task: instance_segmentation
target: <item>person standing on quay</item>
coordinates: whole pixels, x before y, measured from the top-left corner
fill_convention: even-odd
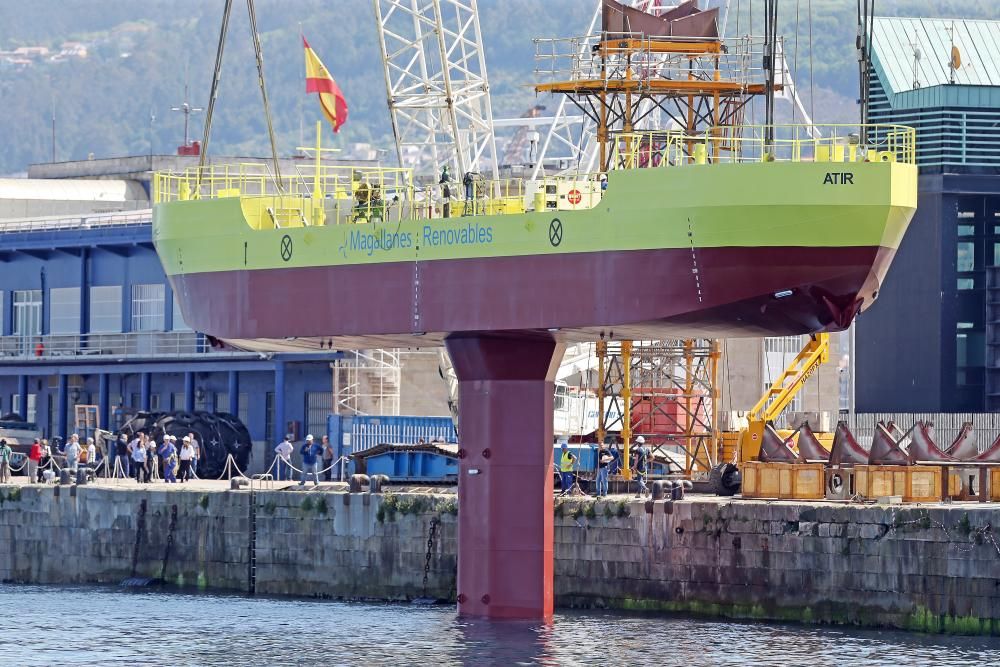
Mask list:
[[[193,453],[193,456],[191,460],[191,472],[196,478],[198,463],[200,462],[201,452],[200,444],[193,432],[190,432],[188,435]]]
[[[145,438],[145,434],[141,434],[132,442],[132,450],[131,454],[132,464],[135,479],[137,483],[142,483],[142,477],[145,472],[146,455]],[[146,482],[149,481],[147,477]]]
[[[157,444],[153,438],[150,438],[146,446],[146,453],[147,451],[145,470],[145,481],[148,482],[158,477],[158,469]]]
[[[328,482],[331,481],[333,461],[335,453],[327,435],[323,435],[321,443],[323,455],[324,480]]]
[[[123,477],[130,477],[130,471],[129,444],[126,434],[122,433],[114,446],[115,448],[114,454]],[[113,475],[117,477],[117,471]]]
[[[97,450],[94,439],[93,437],[88,437],[86,443],[86,447],[85,447],[87,459],[86,460],[88,468],[96,468],[97,464]]]
[[[159,448],[158,453],[163,462],[163,478],[165,483],[176,483],[176,478],[174,475],[174,471],[177,455],[177,451],[173,444],[175,437],[168,435],[164,437],[162,446]]]
[[[304,487],[308,475],[312,474],[315,486],[319,486],[318,464],[318,460],[322,453],[321,446],[315,443],[313,435],[309,434],[306,439],[300,450],[303,466],[299,485]]]
[[[191,479],[191,461],[194,457],[194,450],[191,446],[191,436],[185,435],[181,443],[181,452],[178,457],[181,461],[181,483],[185,482]]]
[[[0,483],[9,483],[11,476],[10,462],[12,454],[12,450],[5,439],[0,440]]]
[[[40,443],[40,455],[39,464],[37,470],[37,480],[40,484],[45,479],[43,474],[46,469],[51,469],[53,461],[51,449],[47,439],[42,439]]]
[[[609,478],[609,467],[613,459],[608,450],[603,442],[598,445],[597,455],[596,497],[608,496]]]
[[[79,443],[79,435],[73,434],[70,438],[69,442],[64,446],[64,452],[66,459],[66,467],[70,474],[75,476],[78,466],[81,450]]]
[[[42,448],[39,439],[35,438],[29,452],[27,467],[27,475],[30,484],[34,484],[39,473],[39,466],[42,455]]]
[[[634,468],[639,484],[639,488],[636,497],[639,497],[648,493],[648,488],[646,482],[650,461],[650,450],[645,444],[645,440],[643,436],[638,436],[635,441],[637,447],[635,451],[635,463]]]
[[[568,450],[568,446],[566,442],[561,442],[560,473],[561,491],[560,496],[568,494],[572,488],[573,484],[573,467],[577,457]]]
[[[274,450],[278,457],[276,464],[277,481],[281,481],[286,479],[291,480],[291,465],[290,458],[294,449],[291,443],[292,435],[287,433],[285,440],[278,444]]]

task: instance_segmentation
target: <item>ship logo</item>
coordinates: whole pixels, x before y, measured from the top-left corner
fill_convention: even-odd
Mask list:
[[[282,260],[287,262],[292,258],[293,248],[292,239],[287,234],[282,237],[280,244],[280,253]]]
[[[561,220],[556,218],[551,221],[549,228],[549,235],[548,233],[550,244],[554,247],[558,247],[561,243],[563,236],[563,226]]]

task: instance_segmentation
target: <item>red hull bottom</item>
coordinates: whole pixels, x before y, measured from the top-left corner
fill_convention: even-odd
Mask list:
[[[654,339],[672,337],[727,337],[792,335],[846,329],[854,315],[873,301],[894,250],[876,247],[816,248],[795,247],[674,249],[431,261],[423,262],[237,271],[179,275],[171,278],[186,320],[193,328],[239,347],[263,351],[311,351],[341,348],[406,347],[440,345],[451,332],[548,331],[561,340],[593,340],[602,336],[623,339]]]

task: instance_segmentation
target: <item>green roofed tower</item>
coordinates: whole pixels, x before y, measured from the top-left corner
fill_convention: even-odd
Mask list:
[[[1000,21],[882,17],[874,20],[868,122],[905,124],[916,129],[916,157],[920,170],[918,210],[875,305],[858,319],[856,409],[863,412],[974,412],[1000,409],[1000,342],[1000,313],[1000,48]]]

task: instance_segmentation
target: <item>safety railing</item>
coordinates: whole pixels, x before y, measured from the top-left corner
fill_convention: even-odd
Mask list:
[[[336,224],[351,224],[479,215],[498,215],[524,212],[524,182],[520,179],[486,179],[474,174],[457,182],[445,179],[435,185],[419,186],[414,184],[411,169],[322,166],[311,174],[303,172],[282,178],[280,188],[265,164],[239,164],[194,168],[179,172],[156,173],[154,177],[154,203],[159,204],[169,202],[229,198],[238,198],[248,223],[256,230]]]
[[[103,228],[110,227],[129,227],[150,225],[152,220],[152,209],[141,209],[131,212],[95,214],[79,216],[50,216],[33,218],[13,219],[0,221],[0,234],[20,233]]]
[[[51,360],[111,357],[119,358],[134,357],[179,357],[203,354],[244,354],[240,352],[221,351],[211,347],[205,336],[191,331],[147,332],[27,335],[0,336],[0,362],[27,359]]]
[[[916,163],[916,137],[914,128],[898,125],[749,125],[711,128],[701,135],[688,135],[681,131],[649,131],[616,134],[613,140],[611,165],[616,169],[630,169],[722,163],[776,162],[887,162]]]
[[[391,198],[411,191],[413,186],[412,169],[373,167],[355,167],[336,165],[322,165],[317,169],[303,170],[277,179],[265,163],[241,163],[193,167],[179,172],[157,172],[153,179],[153,200],[156,204],[174,201],[236,197],[277,196],[317,198],[347,198],[366,190],[366,196],[387,195]]]
[[[535,38],[535,82],[541,86],[564,82],[603,82],[607,84],[624,80],[638,81],[640,85],[654,81],[686,81],[695,80],[745,84],[764,83],[765,73],[763,67],[764,41],[762,37],[746,36],[722,40],[666,37],[653,37],[640,33],[596,33],[591,35],[568,38]],[[783,73],[778,71],[776,84],[781,86]]]

